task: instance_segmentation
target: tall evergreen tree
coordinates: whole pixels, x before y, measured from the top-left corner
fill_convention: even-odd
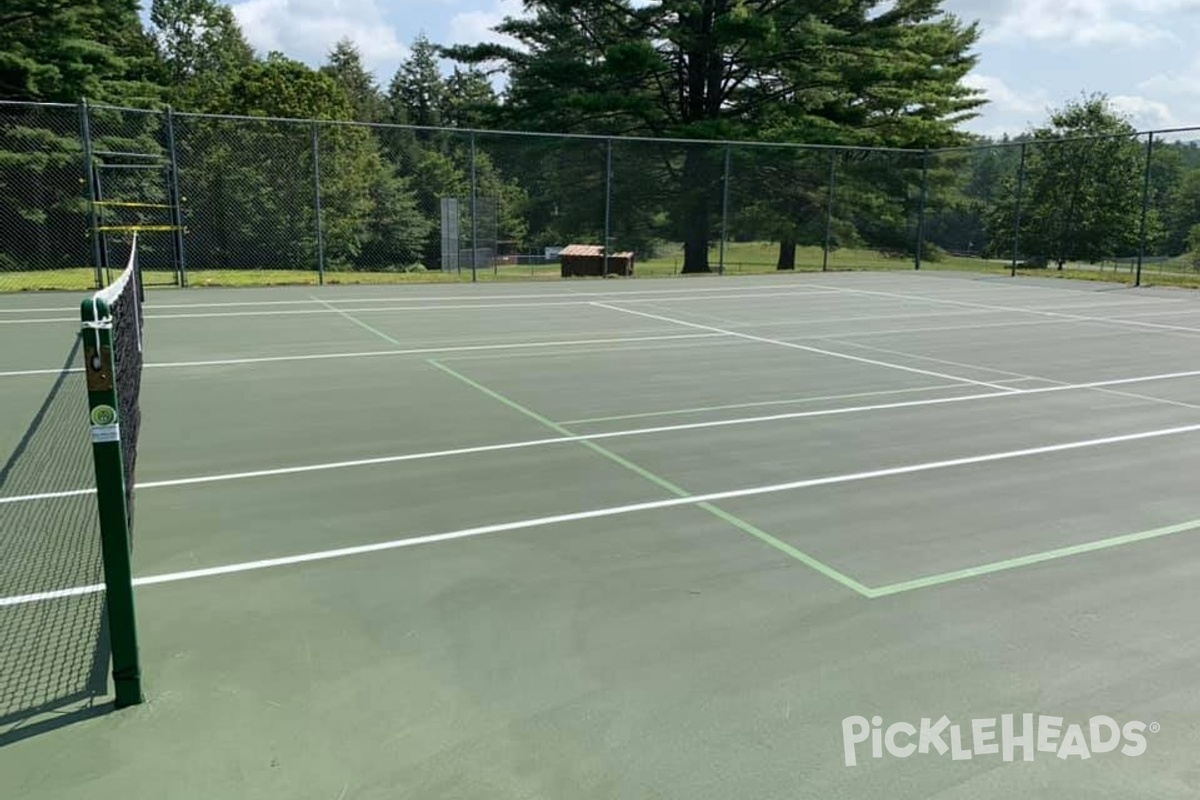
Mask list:
[[[332,77],[339,87],[350,106],[350,119],[363,122],[373,122],[380,121],[383,107],[380,91],[373,77],[363,64],[361,55],[357,47],[351,40],[344,38],[337,43],[329,55],[326,65],[321,68],[321,72]]]
[[[96,100],[148,102],[157,93],[146,79],[153,77],[153,64],[146,59],[151,55],[137,14],[138,0],[6,0],[0,11],[0,99],[74,102],[85,97]]]
[[[781,138],[796,139],[818,129],[842,142],[885,143],[933,146],[952,138],[952,130],[982,102],[961,81],[975,62],[969,53],[979,31],[942,12],[940,0],[898,0],[880,14],[876,0],[813,0],[785,3],[774,0],[663,0],[635,4],[627,0],[533,0],[525,4],[528,17],[506,19],[496,30],[518,41],[514,47],[495,43],[451,49],[450,56],[473,65],[499,60],[508,70],[510,84],[505,111],[523,122],[564,130],[706,138],[743,138],[770,128]],[[676,217],[685,248],[684,272],[706,271],[719,172],[710,153],[689,149],[670,170],[678,174]]]
[[[439,48],[422,33],[414,41],[410,56],[402,62],[389,87],[388,94],[391,121],[399,123],[426,126],[438,126],[443,124],[443,110],[445,106],[446,87],[438,65]]]
[[[442,116],[444,124],[451,127],[469,128],[482,127],[489,113],[494,111],[498,102],[497,94],[486,74],[475,67],[463,68],[456,65],[451,74],[445,81]]]

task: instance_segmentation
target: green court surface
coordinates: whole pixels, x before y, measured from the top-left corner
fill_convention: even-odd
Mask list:
[[[0,454],[13,453],[0,483],[1,629],[23,644],[0,657],[0,798],[828,798],[1197,797],[1200,732],[1200,616],[1195,613],[1200,562],[1200,297],[1188,292],[947,274],[843,273],[699,281],[155,290],[148,293],[134,555],[146,705],[110,712],[92,543],[82,536],[64,551],[36,545],[48,518],[91,513],[85,445],[30,463],[30,432],[55,404],[83,406],[72,354],[79,297],[60,293],[0,298]],[[1101,716],[1146,726],[1144,754],[1037,752],[1010,762],[978,745],[971,723],[1008,715],[1063,718],[1062,731]],[[853,716],[919,724],[945,716],[962,728],[962,753],[873,756],[870,740],[851,746],[857,764],[847,767],[843,721]]]

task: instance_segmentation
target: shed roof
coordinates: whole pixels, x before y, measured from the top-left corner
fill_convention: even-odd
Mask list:
[[[603,257],[605,248],[599,245],[591,245],[571,244],[561,250],[561,256]],[[633,258],[634,252],[619,252],[611,254],[611,257],[618,258]]]

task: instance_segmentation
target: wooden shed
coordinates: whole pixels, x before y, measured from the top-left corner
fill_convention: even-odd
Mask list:
[[[602,276],[606,274],[632,277],[634,268],[634,252],[613,253],[608,256],[606,270],[605,248],[601,246],[572,244],[564,248],[560,255],[562,277]]]

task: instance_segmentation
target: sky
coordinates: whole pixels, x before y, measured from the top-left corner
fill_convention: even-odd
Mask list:
[[[967,82],[985,92],[990,102],[966,128],[992,136],[1018,133],[1044,121],[1048,110],[1085,93],[1104,92],[1141,130],[1200,124],[1200,49],[1191,44],[1200,40],[1200,0],[945,0],[944,9],[968,21],[980,21],[984,32],[976,50],[981,60]],[[414,38],[422,32],[438,44],[470,43],[494,38],[489,30],[506,15],[520,13],[521,0],[231,0],[231,4],[251,44],[262,51],[277,50],[312,64],[319,64],[337,40],[347,36],[357,43],[367,63],[385,86]]]

